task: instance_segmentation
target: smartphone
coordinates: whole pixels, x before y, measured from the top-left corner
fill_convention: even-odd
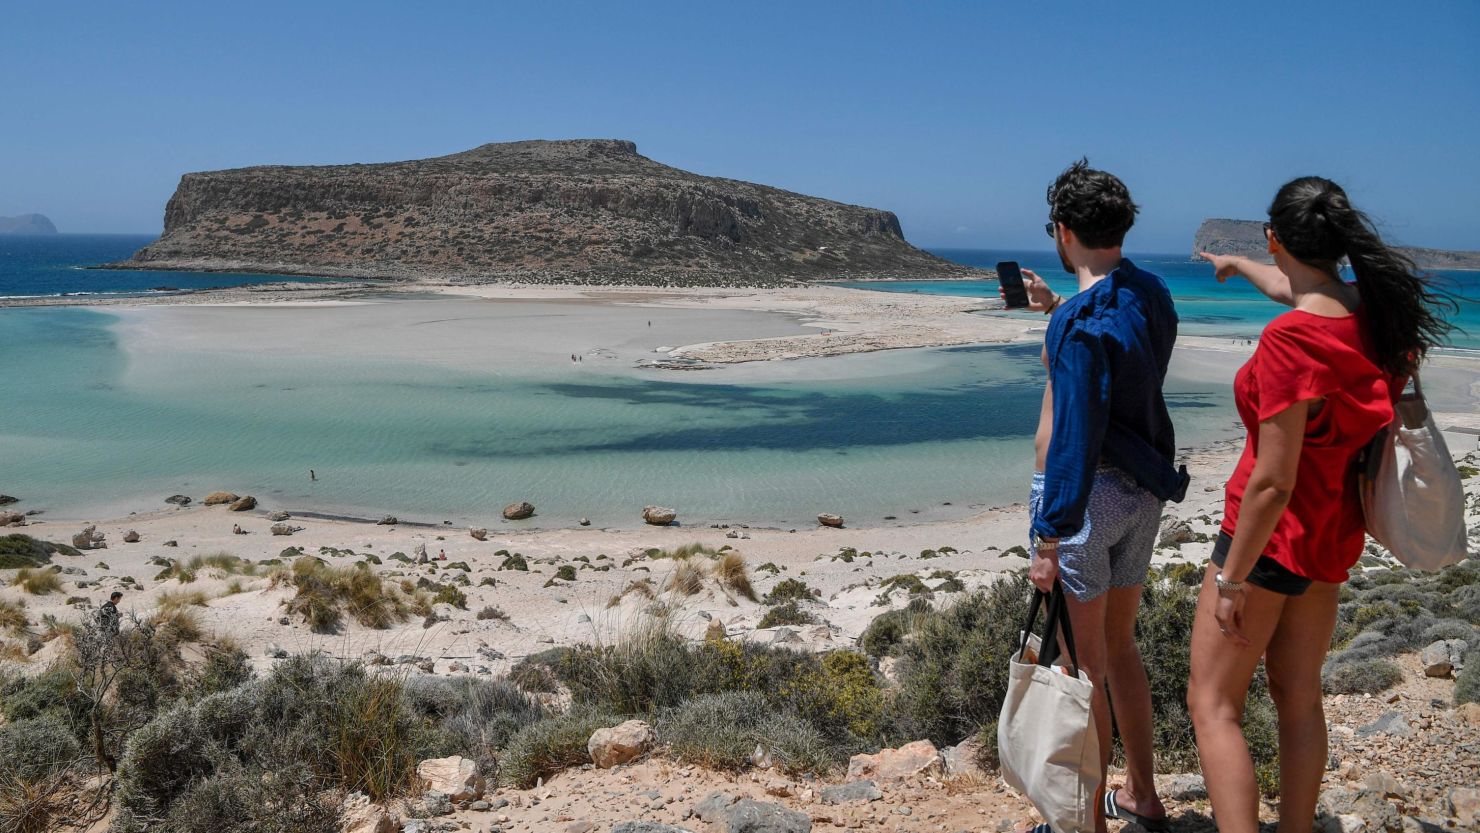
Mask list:
[[[1029,301],[1023,280],[1022,272],[1018,263],[1014,261],[998,262],[996,268],[1006,304],[1007,309],[1021,309],[1029,306]]]

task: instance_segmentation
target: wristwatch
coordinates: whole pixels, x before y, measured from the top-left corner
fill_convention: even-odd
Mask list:
[[[1230,581],[1225,579],[1220,570],[1215,577],[1216,586],[1219,592],[1243,592],[1245,584],[1245,581]]]
[[[1052,540],[1047,539],[1040,535],[1035,535],[1034,540],[1035,548],[1041,551],[1046,550],[1057,550],[1060,542],[1056,539]]]

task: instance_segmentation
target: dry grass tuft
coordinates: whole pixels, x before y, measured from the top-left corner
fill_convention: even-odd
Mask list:
[[[163,591],[156,600],[157,607],[162,611],[166,611],[196,606],[206,606],[210,598],[202,591],[197,590],[187,591]]]
[[[24,592],[35,595],[43,595],[61,590],[61,581],[57,573],[49,569],[20,568],[11,581],[11,586],[21,587]]]
[[[729,588],[742,597],[753,602],[759,599],[749,579],[746,562],[742,554],[736,551],[729,551],[722,556],[713,565],[713,575],[722,585]]]
[[[199,642],[205,634],[198,615],[188,606],[180,607],[160,607],[145,621],[157,631],[166,632],[176,642]]]
[[[12,601],[5,599],[0,599],[0,629],[14,635],[21,635],[30,624],[25,611],[25,605],[23,601]]]
[[[674,568],[665,582],[664,589],[673,592],[685,595],[694,595],[702,590],[705,571],[702,565],[689,558],[676,560]]]
[[[252,562],[225,552],[218,552],[209,554],[197,555],[183,561],[174,561],[155,576],[155,581],[164,581],[173,578],[182,583],[193,583],[201,572],[208,571],[212,575],[218,577],[229,575],[257,575],[258,566]]]
[[[389,585],[367,568],[356,566],[332,567],[312,557],[302,557],[293,562],[292,569],[274,574],[273,585],[289,581],[296,589],[296,595],[287,602],[289,613],[302,616],[315,632],[334,632],[340,627],[344,612],[365,627],[385,628],[408,619],[412,612],[429,611],[431,602],[423,593]]]

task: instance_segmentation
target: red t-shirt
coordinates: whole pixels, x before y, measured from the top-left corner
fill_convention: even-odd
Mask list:
[[[1263,553],[1297,574],[1312,580],[1341,583],[1362,553],[1365,530],[1357,483],[1355,457],[1393,417],[1393,378],[1374,363],[1360,308],[1356,314],[1332,318],[1292,309],[1268,324],[1251,359],[1237,373],[1234,384],[1235,403],[1248,433],[1244,452],[1227,486],[1223,531],[1234,534],[1240,505],[1257,458],[1259,424],[1305,399],[1324,398],[1324,406],[1307,422],[1294,491]]]

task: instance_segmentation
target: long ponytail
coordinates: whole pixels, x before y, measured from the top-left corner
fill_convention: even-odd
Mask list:
[[[1297,260],[1336,273],[1342,258],[1349,261],[1366,309],[1365,323],[1380,366],[1396,376],[1413,373],[1431,348],[1444,344],[1453,326],[1442,313],[1459,309],[1451,295],[1433,286],[1408,256],[1384,243],[1369,218],[1352,206],[1343,188],[1330,180],[1314,176],[1295,179],[1281,187],[1269,209],[1271,225],[1280,244]]]

